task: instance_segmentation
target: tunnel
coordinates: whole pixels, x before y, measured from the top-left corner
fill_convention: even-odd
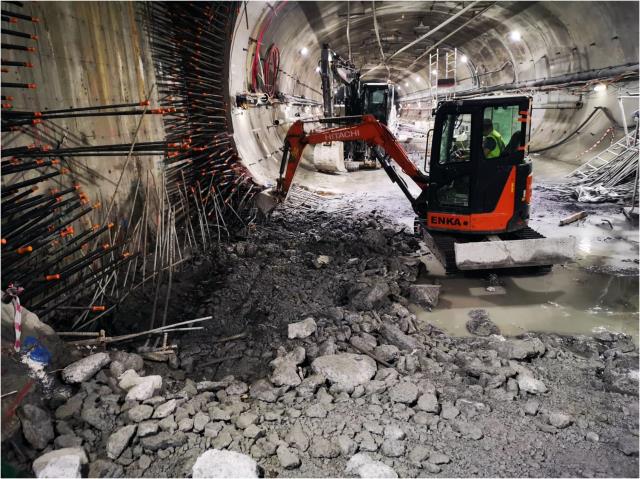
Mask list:
[[[638,477],[639,264],[638,207],[639,145],[639,3],[626,1],[256,1],[238,2],[4,1],[2,7],[1,285],[2,289],[2,476],[15,477]]]

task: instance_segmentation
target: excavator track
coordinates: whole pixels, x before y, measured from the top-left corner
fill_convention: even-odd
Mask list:
[[[454,235],[432,231],[427,231],[423,228],[421,228],[423,238],[431,251],[444,267],[447,274],[454,274],[462,272],[456,265],[455,250],[455,243],[479,242],[490,241],[487,236]],[[529,266],[480,270],[483,274],[487,272],[507,273],[512,275],[525,274],[535,275],[536,274],[545,274],[551,271],[552,265],[540,265],[538,266]],[[541,239],[546,237],[529,227],[515,232],[496,234],[501,240],[510,241],[532,239]],[[464,271],[464,273],[473,273],[478,274],[478,271]]]

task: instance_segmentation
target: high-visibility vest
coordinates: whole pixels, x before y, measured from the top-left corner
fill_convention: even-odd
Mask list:
[[[500,157],[505,148],[505,144],[499,132],[494,129],[486,136],[493,138],[496,144],[496,145],[486,156],[487,159]]]

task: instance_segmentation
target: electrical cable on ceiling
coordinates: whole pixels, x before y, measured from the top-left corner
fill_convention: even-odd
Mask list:
[[[582,129],[594,116],[598,111],[604,111],[605,108],[600,106],[596,106],[586,119],[572,132],[564,138],[557,142],[551,145],[535,150],[529,150],[529,153],[540,153],[560,146],[564,144],[568,141]]]
[[[372,8],[373,14],[374,28],[382,60],[382,64],[383,63],[387,71],[387,80],[390,80],[390,70],[387,64],[383,48],[381,43],[378,25],[376,12],[375,1],[372,1]]]
[[[350,40],[350,1],[347,1],[347,27],[346,32],[348,47],[348,57],[349,61],[352,61],[351,43]]]

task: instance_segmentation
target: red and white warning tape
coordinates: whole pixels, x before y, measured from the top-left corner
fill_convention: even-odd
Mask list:
[[[14,319],[15,339],[14,348],[16,352],[20,352],[21,346],[22,315],[22,308],[20,303],[19,296],[24,290],[22,287],[17,287],[12,284],[9,284],[6,290],[6,294],[11,297],[11,302],[14,308]]]

